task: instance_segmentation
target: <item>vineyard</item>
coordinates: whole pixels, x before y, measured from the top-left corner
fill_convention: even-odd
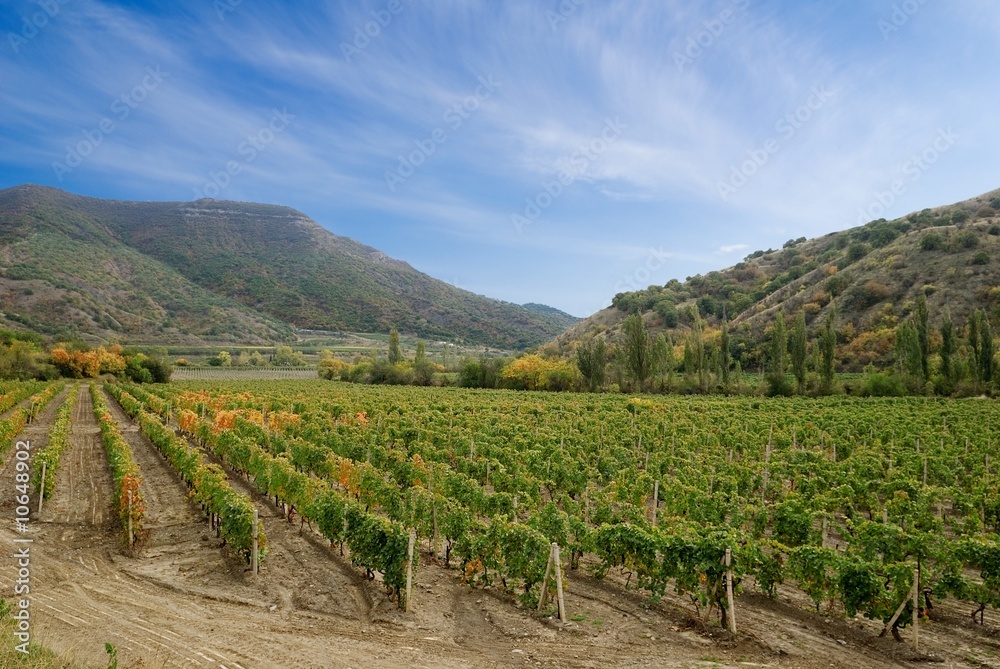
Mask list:
[[[651,638],[689,629],[716,649],[783,664],[780,657],[797,652],[787,666],[830,665],[783,642],[792,620],[803,627],[839,625],[836,643],[883,656],[883,664],[941,659],[971,666],[997,666],[1000,587],[1000,410],[988,400],[676,398],[490,392],[249,379],[240,381],[187,381],[155,386],[120,383],[70,389],[66,402],[52,407],[48,446],[35,461],[47,463],[45,498],[60,496],[61,459],[72,458],[71,425],[85,402],[107,457],[115,545],[141,561],[160,501],[150,497],[147,444],[207,522],[224,554],[245,573],[230,592],[258,593],[298,562],[310,581],[342,561],[362,590],[393,626],[442,615],[439,589],[455,593],[452,611],[489,596],[499,608],[486,616],[520,616],[522,629],[550,620],[582,652],[623,632],[599,632],[609,609],[643,620]],[[8,411],[21,401],[41,407],[64,387],[10,389]],[[312,563],[297,558],[299,537],[323,542]]]

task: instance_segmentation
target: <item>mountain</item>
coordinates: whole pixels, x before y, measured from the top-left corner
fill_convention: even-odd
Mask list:
[[[578,323],[581,319],[553,307],[536,303],[527,303],[522,306],[526,309],[547,318],[561,329],[562,331]]]
[[[892,221],[880,219],[858,227],[810,240],[803,238],[790,240],[779,250],[756,251],[734,267],[614,297],[612,306],[584,319],[559,336],[551,348],[564,351],[572,350],[576,342],[594,335],[616,340],[627,315],[640,312],[653,334],[669,330],[677,344],[692,325],[695,308],[710,330],[718,329],[726,316],[745,370],[761,364],[761,350],[753,346],[781,311],[788,321],[802,310],[812,333],[833,313],[840,343],[839,359],[845,368],[856,370],[873,361],[885,362],[892,357],[896,325],[909,316],[920,293],[926,297],[932,324],[940,324],[947,313],[956,324],[962,324],[973,309],[987,309],[993,317],[1000,314],[1000,189],[958,204],[920,211]]]
[[[483,297],[439,281],[373,248],[327,231],[302,213],[286,207],[205,199],[192,202],[140,202],[103,200],[73,195],[56,189],[27,185],[0,191],[0,307],[5,319],[51,335],[166,343],[194,342],[207,340],[258,343],[293,338],[293,328],[385,332],[391,327],[421,336],[455,339],[502,348],[523,348],[545,342],[562,330],[563,317]]]

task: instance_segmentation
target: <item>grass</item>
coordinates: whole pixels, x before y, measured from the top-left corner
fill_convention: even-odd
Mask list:
[[[14,636],[16,630],[17,622],[10,614],[10,604],[4,600],[0,600],[0,646],[0,667],[8,668],[47,669],[94,669],[60,657],[50,649],[35,643],[30,643],[27,654],[17,651],[15,647],[18,642]]]

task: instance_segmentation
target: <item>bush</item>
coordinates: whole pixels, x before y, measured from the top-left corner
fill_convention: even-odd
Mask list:
[[[971,263],[973,265],[985,265],[989,263],[989,254],[985,251],[980,251],[972,258]]]
[[[989,227],[987,231],[989,235],[994,236],[1000,236],[1000,225],[994,224]]]
[[[990,206],[983,206],[977,211],[976,216],[982,219],[987,218],[991,218],[997,215],[997,210]]]
[[[977,234],[971,230],[967,230],[962,232],[956,237],[955,242],[957,247],[963,249],[971,249],[979,245],[979,239]]]
[[[924,251],[933,251],[942,249],[945,245],[945,239],[940,233],[931,232],[924,235],[921,240],[921,249]]]
[[[954,212],[951,216],[951,220],[952,224],[959,225],[967,221],[971,218],[971,212],[964,210],[959,210]]]

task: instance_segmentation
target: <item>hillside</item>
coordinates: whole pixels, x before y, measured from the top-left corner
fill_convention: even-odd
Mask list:
[[[564,329],[563,317],[479,296],[437,280],[356,241],[330,233],[303,214],[287,207],[209,200],[186,203],[156,203],[98,200],[38,186],[22,186],[0,191],[0,281],[4,318],[50,335],[170,343],[212,340],[253,343],[290,339],[294,328],[379,332],[394,326],[404,332],[508,348],[522,348],[546,341]]]
[[[710,328],[720,326],[724,317],[729,320],[736,352],[746,370],[760,365],[760,352],[748,344],[760,337],[780,310],[790,317],[803,310],[813,331],[834,312],[843,368],[857,371],[870,361],[884,361],[891,356],[896,325],[909,315],[919,294],[925,294],[933,324],[939,324],[947,312],[960,325],[974,309],[987,309],[993,315],[1000,299],[1000,189],[955,205],[923,210],[892,221],[881,220],[811,240],[789,240],[781,250],[756,251],[734,267],[616,296],[611,306],[576,324],[556,339],[556,347],[565,352],[586,336],[601,335],[614,342],[627,315],[640,312],[653,333],[672,331],[675,343],[690,328],[695,308]]]
[[[572,326],[581,321],[581,319],[553,307],[541,304],[533,303],[525,303],[522,307],[547,318],[564,330]]]

